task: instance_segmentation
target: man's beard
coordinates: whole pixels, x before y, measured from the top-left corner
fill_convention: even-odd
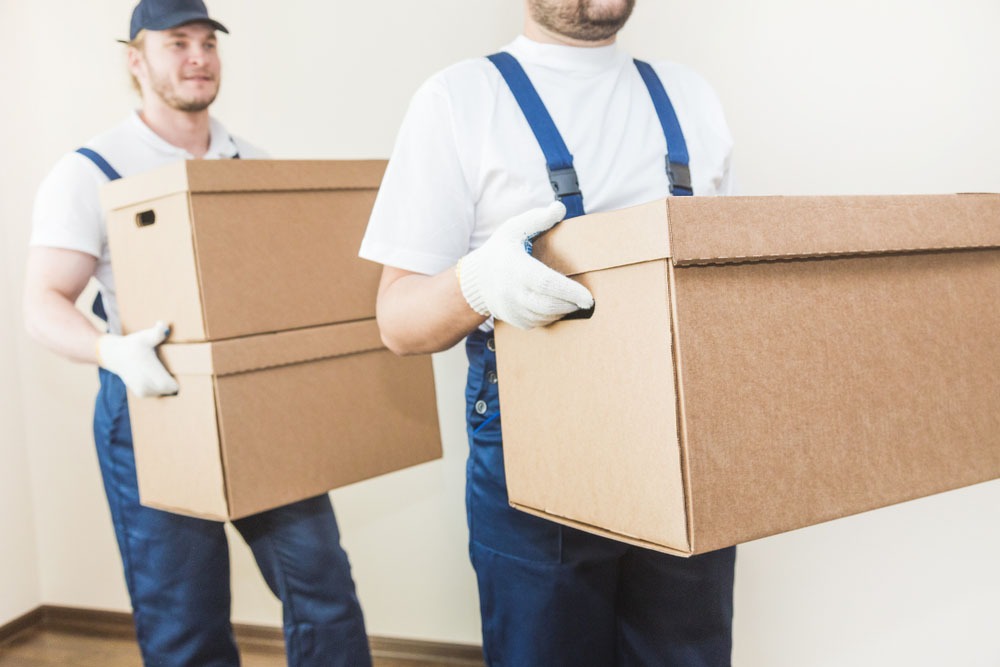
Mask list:
[[[150,71],[150,81],[153,91],[170,107],[177,110],[187,112],[199,112],[208,108],[216,99],[219,89],[219,80],[215,78],[216,84],[215,90],[206,96],[185,98],[179,94],[168,77]]]
[[[609,11],[594,7],[594,0],[577,0],[571,3],[564,0],[528,0],[528,10],[535,21],[545,28],[560,35],[583,41],[602,41],[614,36],[626,23],[633,9],[635,0],[625,0],[620,7]]]

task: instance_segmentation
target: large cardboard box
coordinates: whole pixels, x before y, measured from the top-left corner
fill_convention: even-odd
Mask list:
[[[123,327],[126,333],[151,326],[157,319],[171,323],[173,342],[215,340],[373,317],[380,267],[356,257],[385,166],[385,161],[194,160],[177,162],[152,171],[111,182],[102,189],[102,202],[108,213],[108,236]]]
[[[441,457],[441,446],[430,356],[400,358],[384,348],[374,319],[214,342],[162,345],[159,354],[181,387],[177,396],[142,398],[129,394],[141,503],[179,513],[221,520],[238,518],[326,492],[331,489]]]
[[[595,296],[594,316],[524,333],[501,323],[496,331],[507,480],[511,504],[529,513],[647,547],[685,556],[1000,477],[1000,194],[952,196],[670,198],[630,209],[569,220],[535,242],[536,257],[585,284]]]

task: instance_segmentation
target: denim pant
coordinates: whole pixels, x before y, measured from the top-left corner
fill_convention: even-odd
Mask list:
[[[471,559],[478,578],[485,659],[490,667],[724,667],[730,665],[735,547],[685,559],[633,546],[570,528],[512,509],[508,503],[504,468],[493,335],[475,332],[466,344],[470,365],[466,395],[470,453],[467,470],[467,501]]]
[[[137,636],[145,666],[223,667],[240,665],[230,621],[230,572],[228,547],[223,523],[177,515],[139,505],[131,429],[124,385],[116,375],[100,369],[101,388],[96,403],[94,430],[99,460],[133,609]],[[290,667],[363,667],[371,664],[363,617],[328,495],[322,495],[232,522],[251,549],[266,583],[283,604],[283,628]]]

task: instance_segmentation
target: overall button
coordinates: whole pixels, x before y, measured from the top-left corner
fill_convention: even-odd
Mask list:
[[[475,404],[474,408],[477,414],[481,415],[485,414],[487,410],[487,406],[486,402],[482,400],[478,400]]]
[[[497,373],[491,370],[487,374],[487,379],[490,384],[497,384],[498,380]]]
[[[491,337],[487,340],[486,345],[487,349],[492,352],[495,352],[496,348],[495,343],[495,339]]]

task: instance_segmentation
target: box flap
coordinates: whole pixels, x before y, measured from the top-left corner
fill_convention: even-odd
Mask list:
[[[670,256],[675,265],[711,264],[827,256],[842,256],[973,248],[1000,247],[1000,194],[964,194],[960,195],[785,197],[673,197],[618,211],[587,215],[563,222],[535,241],[533,255],[568,276]]]
[[[565,276],[668,257],[671,253],[667,226],[665,222],[666,207],[663,199],[612,212],[597,213],[570,219],[562,222],[533,242],[533,255]],[[608,232],[609,223],[615,229],[612,237]],[[611,240],[621,241],[614,244]]]
[[[775,259],[876,254],[1000,246],[1000,194],[963,195],[784,197],[679,197],[666,200],[674,264],[679,265],[723,263]]]
[[[168,370],[175,375],[215,375],[220,376],[375,350],[383,348],[377,324],[374,319],[271,333],[213,342],[176,344],[165,344],[159,348],[160,356]]]
[[[111,210],[183,191],[195,193],[326,190],[378,189],[385,169],[386,160],[190,160],[172,163],[151,171],[106,183],[101,190],[101,199],[104,210]]]

